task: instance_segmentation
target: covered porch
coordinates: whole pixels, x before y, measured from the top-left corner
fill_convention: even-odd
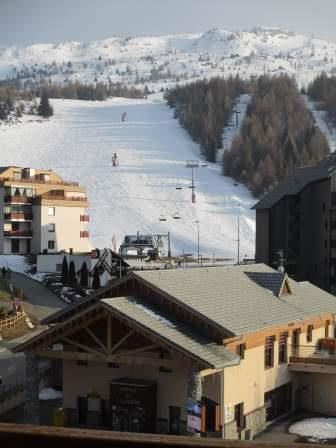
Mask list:
[[[111,299],[104,299],[49,329],[40,335],[16,348],[15,351],[25,351],[27,358],[27,383],[26,422],[38,423],[38,387],[35,374],[40,359],[58,359],[63,365],[63,406],[65,410],[67,425],[94,428],[104,428],[121,431],[173,434],[208,434],[221,436],[223,395],[218,377],[226,366],[238,364],[239,357],[197,332],[189,325],[138,298],[130,297],[120,297]]]

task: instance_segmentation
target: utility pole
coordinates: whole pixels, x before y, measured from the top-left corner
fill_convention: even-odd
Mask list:
[[[198,168],[199,166],[199,161],[197,160],[187,160],[186,163],[186,168],[191,168],[192,171],[191,186],[192,191],[191,198],[193,205],[196,201],[195,194],[194,173],[194,168]]]
[[[194,222],[197,224],[197,264],[199,268],[200,260],[200,229],[199,224],[200,224],[198,220]]]
[[[169,230],[167,235],[168,237],[168,258],[171,258],[171,250],[170,237],[170,233]]]
[[[237,263],[239,266],[240,262],[240,204],[238,204],[237,224]]]

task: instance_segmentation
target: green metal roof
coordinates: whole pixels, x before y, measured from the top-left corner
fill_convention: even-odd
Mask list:
[[[217,328],[221,327],[233,335],[240,335],[271,327],[276,325],[306,318],[323,313],[336,313],[336,300],[334,296],[314,286],[307,282],[299,283],[289,278],[292,294],[277,296],[278,286],[283,279],[283,274],[263,264],[187,269],[179,269],[159,271],[141,271],[134,275],[166,294],[173,300],[196,314],[213,323]],[[279,282],[276,281],[275,276],[279,276]]]
[[[120,315],[146,331],[155,335],[164,342],[169,344],[175,346],[177,350],[181,351],[213,368],[220,368],[234,365],[239,363],[239,356],[228,351],[224,346],[218,345],[175,317],[164,312],[138,297],[117,297],[119,298],[103,299],[102,303],[114,313]]]

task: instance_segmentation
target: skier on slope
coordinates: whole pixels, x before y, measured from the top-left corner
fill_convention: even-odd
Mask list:
[[[117,166],[117,162],[118,158],[116,153],[114,153],[112,157],[112,163],[113,167]]]
[[[126,121],[126,116],[127,116],[126,112],[123,112],[121,119],[122,122]]]

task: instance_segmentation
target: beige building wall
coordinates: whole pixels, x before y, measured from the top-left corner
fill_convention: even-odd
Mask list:
[[[81,207],[52,205],[33,206],[34,219],[33,222],[33,238],[32,251],[36,253],[42,252],[46,249],[51,253],[64,250],[69,251],[70,247],[75,252],[89,252],[92,248],[88,237],[84,238],[80,237],[80,232],[86,229],[86,223],[80,221],[80,216],[85,214],[85,208]],[[55,241],[54,249],[48,249],[48,241]],[[50,232],[50,224],[55,224],[55,232]],[[49,213],[49,209],[55,209],[54,216]]]
[[[110,392],[109,387],[111,380],[118,379],[124,377],[136,379],[143,379],[157,381],[157,418],[164,419],[169,419],[169,406],[176,406],[181,408],[181,419],[186,420],[187,388],[187,369],[173,369],[172,373],[160,372],[158,367],[146,366],[134,366],[122,365],[118,368],[108,368],[106,363],[99,363],[89,362],[87,366],[78,366],[75,361],[67,360],[63,360],[63,407],[70,409],[77,409],[77,398],[80,396],[86,396],[91,392],[97,392],[103,399],[108,400]]]

